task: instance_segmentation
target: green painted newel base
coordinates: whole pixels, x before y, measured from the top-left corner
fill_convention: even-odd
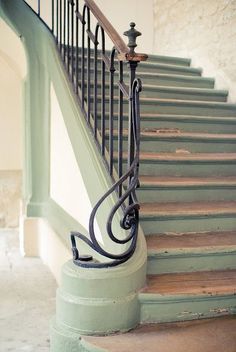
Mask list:
[[[64,264],[62,268],[62,282],[60,287],[57,291],[56,311],[56,315],[51,324],[51,352],[57,352],[64,351],[68,352],[75,351],[87,351],[80,346],[81,342],[81,336],[86,335],[106,335],[118,332],[125,332],[137,326],[140,321],[140,303],[138,297],[138,291],[145,285],[146,275],[146,254],[145,247],[142,236],[139,240],[137,249],[133,257],[126,263],[116,268],[100,269],[91,269],[81,268],[75,265],[72,260]]]

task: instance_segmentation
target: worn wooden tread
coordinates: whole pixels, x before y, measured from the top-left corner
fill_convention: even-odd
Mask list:
[[[234,247],[236,250],[236,231],[221,231],[217,232],[183,233],[170,233],[154,235],[149,235],[145,237],[147,242],[148,253],[166,253],[172,250],[177,250],[194,249],[198,250],[205,249],[213,249],[218,247],[223,248]]]
[[[193,121],[200,122],[205,122],[214,124],[215,123],[220,123],[224,124],[227,123],[232,124],[236,123],[236,118],[234,117],[230,117],[224,116],[220,117],[216,116],[211,116],[191,115],[180,115],[182,114],[177,115],[169,114],[149,113],[142,113],[141,116],[141,121],[146,119],[147,120],[171,121],[180,122],[180,121],[193,122]],[[117,119],[118,115],[117,113],[114,113],[114,117]],[[126,119],[128,118],[127,114],[124,114],[124,118]]]
[[[196,215],[197,216],[220,215],[229,214],[236,214],[236,202],[232,201],[220,201],[216,202],[179,202],[157,203],[141,203],[141,214],[144,216],[188,216]]]
[[[217,141],[221,140],[228,141],[236,141],[236,134],[232,133],[226,134],[219,133],[187,132],[183,132],[177,129],[150,129],[146,128],[140,131],[141,138],[146,139],[168,139],[170,138],[186,140],[196,140]],[[128,130],[123,130],[123,134],[126,138],[128,135]],[[118,131],[114,129],[114,136],[117,137],[118,135]],[[107,130],[107,134],[109,133]]]
[[[141,95],[140,99],[140,103],[142,104],[149,105],[160,105],[164,106],[168,105],[177,106],[196,107],[203,108],[213,108],[215,109],[222,108],[226,110],[235,110],[235,118],[236,116],[236,104],[234,103],[221,102],[211,101],[188,100],[180,99],[169,99],[165,98],[165,99],[160,98],[142,97]],[[97,97],[98,101],[102,101],[102,97],[103,96],[99,95]],[[114,96],[114,101],[119,101],[119,97],[118,96]],[[105,102],[109,101],[109,96],[105,95]],[[93,97],[92,96],[91,101],[93,101]],[[127,103],[127,100],[123,101]]]
[[[174,93],[194,94],[207,95],[214,95],[225,96],[229,95],[227,90],[219,89],[206,88],[192,87],[185,87],[165,86],[157,85],[145,84],[145,83],[141,86],[143,86],[143,90],[157,91],[164,92],[169,93],[167,92]]]
[[[232,123],[236,123],[236,118],[231,116],[218,116],[190,115],[178,114],[180,115],[169,114],[149,113],[143,113],[141,117],[143,119],[159,119],[175,121],[176,120],[187,121],[191,120],[204,121],[206,120],[213,123],[218,122],[223,122],[223,123],[227,122]]]
[[[236,325],[236,321],[235,316],[229,316],[211,319],[202,319],[193,321],[169,323],[147,324],[143,324],[125,334],[115,334],[111,336],[93,337],[84,336],[85,341],[95,345],[103,351],[116,352],[189,352],[236,352],[236,341],[235,337]]]
[[[150,176],[140,176],[139,179],[142,187],[148,187],[150,186],[163,188],[168,187],[185,187],[217,186],[221,186],[219,187],[226,186],[224,187],[236,186],[236,177],[232,176],[231,177],[227,176],[221,177],[179,177],[175,176],[171,177],[167,176],[166,177]]]
[[[174,71],[178,71],[180,70],[184,72],[191,72],[195,74],[201,75],[202,71],[202,68],[198,67],[197,68],[193,67],[180,65],[171,63],[161,63],[157,61],[156,62],[152,61],[150,61],[144,62],[140,62],[138,67],[140,67],[140,71],[143,67],[144,68],[147,70],[149,70],[151,68],[158,68],[169,69]]]
[[[147,285],[142,291],[142,293],[150,294],[169,295],[210,295],[208,296],[217,295],[223,295],[227,294],[234,295],[236,294],[236,270],[224,270],[222,271],[207,271],[203,272],[183,273],[166,274],[154,275],[149,275],[147,278]]]
[[[180,151],[182,152],[170,153],[161,153],[141,152],[140,155],[140,160],[143,161],[152,161],[173,162],[177,162],[181,161],[186,162],[218,162],[216,161],[223,162],[231,162],[236,161],[236,153],[196,153],[184,152]]]

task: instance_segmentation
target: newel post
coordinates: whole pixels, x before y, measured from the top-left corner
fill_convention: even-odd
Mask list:
[[[128,63],[129,71],[130,69],[129,76],[129,92],[130,96],[129,105],[129,114],[128,137],[128,164],[127,166],[129,169],[134,159],[135,152],[134,147],[135,143],[134,138],[133,120],[134,120],[132,108],[132,86],[134,81],[136,77],[136,71],[139,61],[146,61],[148,57],[146,54],[138,54],[134,51],[137,46],[137,42],[136,44],[137,37],[143,34],[135,29],[136,24],[132,21],[130,24],[130,29],[124,32],[124,35],[128,37],[128,42],[127,46],[130,48],[129,52],[126,56]],[[132,177],[131,175],[129,182],[131,182]],[[130,204],[132,201],[130,198]]]

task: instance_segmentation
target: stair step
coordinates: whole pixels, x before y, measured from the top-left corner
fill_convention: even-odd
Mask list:
[[[197,88],[214,89],[215,80],[213,78],[198,76],[183,75],[170,73],[151,73],[138,70],[138,77],[140,77],[144,85],[172,86],[173,87],[190,87]],[[124,81],[128,82],[128,76],[129,78],[128,72],[124,72]],[[111,72],[105,71],[106,82]],[[91,84],[93,81],[94,72],[91,68]],[[101,70],[98,70],[98,81],[100,80],[101,74]],[[115,71],[115,78],[118,77],[118,73]],[[85,80],[87,80],[87,76],[85,76]]]
[[[186,66],[190,66],[191,62],[191,59],[189,58],[185,58],[173,56],[163,55],[148,54],[148,61],[145,62],[155,62],[169,64]],[[90,55],[93,61],[94,57],[94,49],[90,48]],[[106,50],[106,55],[110,56],[111,52],[110,50]],[[99,59],[100,59],[101,51],[102,50],[99,50],[97,51],[98,55]],[[76,49],[74,46],[74,50],[73,52],[75,58],[76,56]],[[87,61],[87,51],[85,47],[85,57]],[[71,57],[71,46],[69,49],[69,57]],[[79,48],[78,50],[80,54],[81,55],[82,48]],[[68,50],[67,45],[65,48],[66,52]],[[82,57],[80,56],[79,56],[80,59]]]
[[[142,91],[141,96],[148,98],[169,99],[173,99],[201,101],[212,101],[225,102],[227,101],[228,91],[224,90],[205,89],[201,88],[183,87],[161,86],[156,85],[152,85],[142,84]],[[98,94],[101,94],[101,83],[97,83],[97,88]],[[110,88],[109,84],[106,84],[106,94],[108,94]],[[115,87],[115,93],[116,95],[119,87]],[[94,85],[91,81],[91,87],[94,87]]]
[[[156,203],[141,203],[141,212],[140,217],[142,228],[144,229],[144,233],[150,234],[175,232],[180,233],[180,232],[215,231],[233,231],[236,227],[236,202],[232,201],[204,202],[178,202]]]
[[[148,61],[146,62],[154,62],[165,63],[171,65],[171,64],[181,66],[190,66],[191,62],[191,60],[190,58],[186,58],[171,56],[159,55],[155,55],[149,54],[148,57]]]
[[[163,274],[161,275],[149,275],[147,278],[147,285],[143,290],[142,288],[142,293],[152,294],[167,295],[198,295],[207,296],[229,294],[236,294],[236,270],[224,270],[220,271],[211,271],[188,273]]]
[[[146,97],[162,99],[190,100],[209,101],[213,101],[226,102],[227,100],[228,92],[225,90],[218,90],[210,89],[183,87],[160,86],[154,85],[145,85],[144,83],[142,91],[142,97]]]
[[[215,116],[236,117],[236,104],[231,104],[222,102],[196,101],[184,100],[166,99],[162,99],[146,98],[140,97],[141,111],[141,116],[144,114],[167,114],[184,115]],[[101,110],[101,96],[98,96],[98,111]],[[125,104],[124,111],[127,111],[127,105],[128,101],[124,100]],[[114,104],[118,104],[118,97],[114,97]],[[107,95],[105,98],[105,103],[108,104],[109,102],[109,98]],[[93,100],[91,98],[91,103]]]
[[[155,274],[179,272],[186,272],[210,270],[236,269],[236,263],[235,259],[236,251],[236,231],[222,231],[223,232],[181,233],[154,234],[146,236],[148,251],[148,259],[147,272],[150,274]]]
[[[141,130],[141,150],[144,152],[152,151],[153,152],[166,152],[173,153],[179,150],[183,150],[187,151],[191,153],[201,153],[207,150],[208,153],[219,153],[223,150],[225,152],[232,152],[236,151],[236,134],[219,134],[209,133],[187,132],[183,132],[177,129],[157,129],[147,129]],[[123,137],[125,142],[123,147],[127,148],[127,142],[128,134],[127,130],[124,130]],[[114,132],[114,141],[115,139],[114,147],[117,148],[118,133],[116,129]],[[108,138],[108,130],[107,132],[107,140]]]
[[[219,116],[236,117],[236,104],[223,103],[217,102],[205,102],[181,100],[169,99],[141,98],[141,113],[147,113],[149,112],[162,114],[189,115],[193,115],[208,116],[206,115],[215,116]]]
[[[183,151],[181,151],[174,153],[158,153],[142,152],[140,155],[140,175],[161,176],[171,175],[174,176],[197,177],[202,177],[214,175],[215,177],[222,176],[232,176],[236,174],[236,153],[191,153]],[[117,161],[117,152],[114,155],[115,166]],[[125,160],[127,160],[127,153],[124,153]],[[124,168],[126,167],[126,163],[124,161]]]
[[[187,66],[160,63],[155,62],[150,62],[146,61],[148,62],[140,62],[138,65],[137,70],[137,74],[145,70],[150,73],[163,73],[174,74],[190,76],[201,76],[202,72],[202,68],[185,67]]]
[[[137,71],[138,76],[140,71],[141,72],[155,73],[170,74],[179,75],[190,76],[201,76],[202,72],[202,68],[195,68],[187,66],[179,65],[175,65],[166,63],[152,62],[146,61],[148,62],[141,62],[138,64]],[[97,63],[97,70],[101,72],[101,63],[99,60]],[[93,60],[91,60],[90,65],[90,69],[94,69],[94,64]],[[128,72],[129,69],[128,69],[127,65],[123,65],[124,71]],[[85,60],[85,67],[87,70],[87,60]],[[73,62],[74,66],[74,71],[75,69],[76,61]]]
[[[176,128],[182,131],[189,132],[197,132],[220,133],[236,133],[236,117],[225,117],[221,116],[217,117],[213,116],[175,115],[157,114],[141,114],[141,128],[157,128],[161,129]],[[117,115],[114,116],[117,118]]]
[[[235,331],[236,329],[236,320],[233,316],[210,319],[206,319],[199,321],[158,324],[142,324],[136,328],[125,334],[115,334],[111,336],[97,337],[92,337],[84,336],[83,339],[88,343],[93,346],[94,350],[97,348],[101,351],[118,352],[141,352],[145,351],[152,352],[208,352],[232,352],[236,351]]]
[[[219,316],[224,315],[235,314],[236,308],[236,270],[222,270],[220,271],[211,271],[187,273],[164,274],[158,275],[150,275],[147,279],[147,287],[143,289],[139,296],[141,307],[141,322],[157,322],[180,321]]]
[[[231,133],[236,133],[236,117],[223,117],[225,116],[217,117],[212,116],[182,115],[159,114],[151,113],[142,114],[140,120],[142,129],[155,129],[170,130],[177,129],[183,132],[197,132],[226,134]],[[124,124],[124,128],[127,128],[127,123],[128,117],[126,113],[123,117]],[[114,113],[114,128],[117,128],[117,121],[118,117],[117,113]],[[109,119],[108,115],[105,116],[107,121]],[[100,114],[97,115],[100,117]]]
[[[140,155],[140,175],[146,175],[167,176],[165,175],[192,177],[202,177],[214,175],[215,176],[233,176],[236,172],[236,153],[191,153],[183,151],[181,151],[174,153],[158,153],[142,152]],[[125,152],[123,156],[126,156]]]
[[[194,202],[190,203],[190,202],[183,203],[183,202],[179,203],[175,202],[169,203],[141,203],[141,213],[143,217],[156,217],[177,218],[182,216],[187,217],[212,216],[218,216],[232,214],[230,215],[236,214],[236,202],[231,201],[229,202]]]
[[[205,178],[197,177],[169,177],[141,176],[139,177],[140,183],[140,188],[137,189],[137,195],[140,202],[157,202],[202,201],[232,200],[236,199],[236,177],[203,177]]]

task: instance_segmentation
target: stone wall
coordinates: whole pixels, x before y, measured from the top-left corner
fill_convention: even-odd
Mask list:
[[[216,77],[216,84],[218,88],[226,88],[230,89],[230,100],[236,102],[236,49],[235,45],[236,41],[236,0],[154,0],[154,47],[155,53],[169,55],[186,56],[192,58],[193,65],[203,67],[203,72],[204,76],[209,75]]]
[[[0,170],[0,228],[10,228],[18,226],[20,211],[21,187],[21,171],[13,171],[15,170],[6,171]]]

